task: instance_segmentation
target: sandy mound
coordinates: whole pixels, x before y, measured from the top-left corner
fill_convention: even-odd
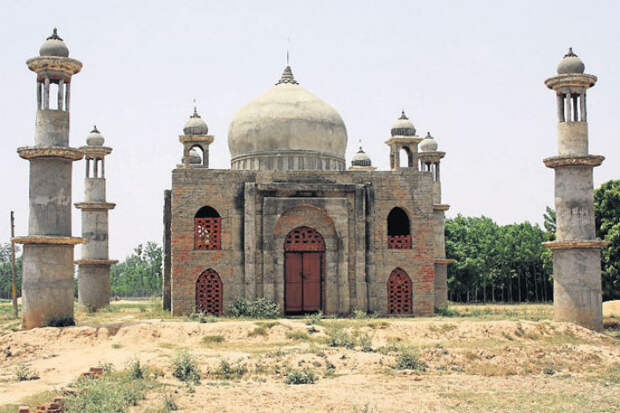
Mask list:
[[[607,301],[603,303],[603,316],[608,317],[612,316],[619,317],[620,317],[620,300],[614,300],[612,301]]]

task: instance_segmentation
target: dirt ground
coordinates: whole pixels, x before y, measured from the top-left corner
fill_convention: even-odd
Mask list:
[[[115,369],[123,369],[132,358],[161,372],[161,386],[147,394],[147,398],[131,411],[157,411],[165,394],[171,394],[182,412],[292,412],[537,411],[618,411],[620,407],[620,355],[619,336],[615,328],[598,333],[570,324],[550,321],[552,307],[543,305],[453,306],[458,316],[425,318],[289,319],[254,321],[172,318],[158,311],[155,304],[139,302],[119,302],[113,304],[110,311],[93,314],[77,314],[78,326],[15,331],[15,321],[0,318],[0,406],[19,403],[29,396],[46,391],[57,391],[69,384],[90,367],[111,363]],[[197,360],[202,379],[200,385],[187,385],[172,376],[171,360],[182,350],[188,350]],[[318,379],[314,384],[286,385],[284,376],[292,369],[313,371]],[[225,378],[214,376],[223,359],[246,370],[238,376]],[[416,353],[422,368],[398,369],[399,357],[406,351]],[[38,380],[16,381],[16,370],[21,364],[38,373]],[[350,339],[351,344],[343,345],[329,341],[336,334]]]

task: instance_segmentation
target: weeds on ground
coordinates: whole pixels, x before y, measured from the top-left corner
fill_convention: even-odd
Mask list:
[[[360,409],[359,409],[356,407],[355,406],[352,412],[353,413],[378,413],[378,410],[370,405],[371,404],[367,403]]]
[[[313,370],[306,368],[300,370],[298,369],[292,369],[288,371],[285,376],[285,383],[290,385],[307,384],[314,384],[318,379],[315,372]]]
[[[368,333],[363,333],[359,335],[358,340],[358,344],[362,352],[373,352],[374,350],[373,346],[372,345],[373,337]]]
[[[128,370],[127,368],[130,377],[135,380],[138,379],[143,379],[147,376],[146,375],[145,367],[141,365],[141,363],[139,359],[136,358],[131,360],[130,361],[128,365]]]
[[[201,340],[203,344],[210,344],[217,343],[215,344],[223,343],[225,340],[224,336],[220,335],[204,335]]]
[[[65,409],[65,413],[91,413],[108,412],[119,413],[124,412],[131,406],[137,405],[139,401],[144,399],[146,391],[155,386],[154,382],[146,378],[136,379],[132,377],[133,372],[129,369],[118,373],[107,373],[98,378],[87,378],[81,377],[74,384],[75,394],[67,396],[66,400]]]
[[[200,384],[200,374],[195,357],[187,351],[180,351],[172,361],[172,366],[173,370],[172,375],[181,381],[189,383]]]
[[[341,328],[332,327],[327,330],[327,336],[326,343],[331,347],[344,347],[351,350],[354,346],[354,342],[350,336],[345,330]]]
[[[439,307],[435,307],[435,314],[445,317],[456,317],[460,316],[460,314],[457,310],[450,308],[447,306],[443,306]]]
[[[396,357],[396,362],[393,367],[397,370],[403,370],[426,371],[428,365],[419,359],[419,352],[417,349],[402,347]]]
[[[248,371],[246,364],[241,362],[241,360],[232,363],[222,358],[217,368],[209,371],[209,375],[222,379],[226,379],[228,380],[235,379],[239,379],[245,375]]]
[[[46,391],[38,393],[26,397],[20,400],[19,404],[5,404],[0,406],[0,413],[13,413],[18,412],[20,406],[37,406],[48,402],[58,396],[58,393],[50,391]]]
[[[213,323],[218,321],[218,318],[212,314],[208,313],[200,312],[196,313],[192,313],[188,315],[188,318],[193,321],[197,321],[200,323]]]
[[[166,412],[173,411],[177,411],[178,407],[176,403],[172,394],[168,393],[164,395],[163,400],[163,410]]]
[[[231,314],[235,317],[266,318],[277,318],[280,314],[280,309],[278,304],[266,298],[260,298],[254,301],[246,300],[242,298],[237,298],[230,307]]]
[[[302,331],[290,331],[286,333],[286,337],[291,340],[295,340],[304,341],[311,339],[310,338],[306,332]]]
[[[75,325],[75,321],[73,317],[71,316],[67,316],[63,317],[55,317],[48,320],[45,324],[46,326],[51,327],[60,327],[73,326]]]
[[[310,314],[305,315],[305,324],[309,326],[317,325],[321,323],[323,319],[323,315],[322,311],[318,311],[318,312]]]
[[[25,381],[36,380],[40,378],[37,371],[29,367],[25,363],[21,363],[16,367],[15,374],[16,380],[20,382]]]

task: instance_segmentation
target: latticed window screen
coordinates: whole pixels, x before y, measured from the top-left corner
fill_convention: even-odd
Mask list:
[[[222,315],[222,282],[218,274],[213,269],[208,269],[199,276],[196,282],[196,312],[209,313],[207,314]]]
[[[288,234],[285,240],[285,251],[325,251],[325,244],[322,236],[315,230],[309,227],[298,227]]]
[[[388,249],[412,249],[412,239],[411,235],[388,235]]]
[[[388,296],[388,313],[393,314],[408,314],[412,313],[412,282],[406,272],[399,268],[396,268],[389,277],[387,282]]]
[[[194,240],[195,242],[194,249],[211,250],[217,250],[221,249],[221,217],[211,217],[207,218],[194,218]]]

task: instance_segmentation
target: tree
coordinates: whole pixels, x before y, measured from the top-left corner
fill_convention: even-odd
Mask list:
[[[146,245],[139,244],[134,250],[133,254],[128,257],[122,262],[111,267],[111,293],[114,295],[127,296],[144,296],[157,295],[161,294],[162,280],[162,248],[154,242],[147,242]]]
[[[0,245],[0,298],[11,298],[11,245],[9,242],[4,244]],[[21,296],[22,263],[22,256],[18,256],[16,259],[16,279],[17,297]],[[16,245],[16,255],[19,251],[19,246]]]
[[[611,180],[602,184],[600,188],[596,189],[594,193],[594,203],[596,230],[596,234],[598,238],[610,241],[610,246],[601,248],[602,287],[604,300],[612,300],[620,298],[620,180]]]
[[[547,233],[547,241],[554,241],[556,237],[556,214],[555,210],[548,206],[547,205],[544,215],[543,214],[544,221],[543,225]]]

